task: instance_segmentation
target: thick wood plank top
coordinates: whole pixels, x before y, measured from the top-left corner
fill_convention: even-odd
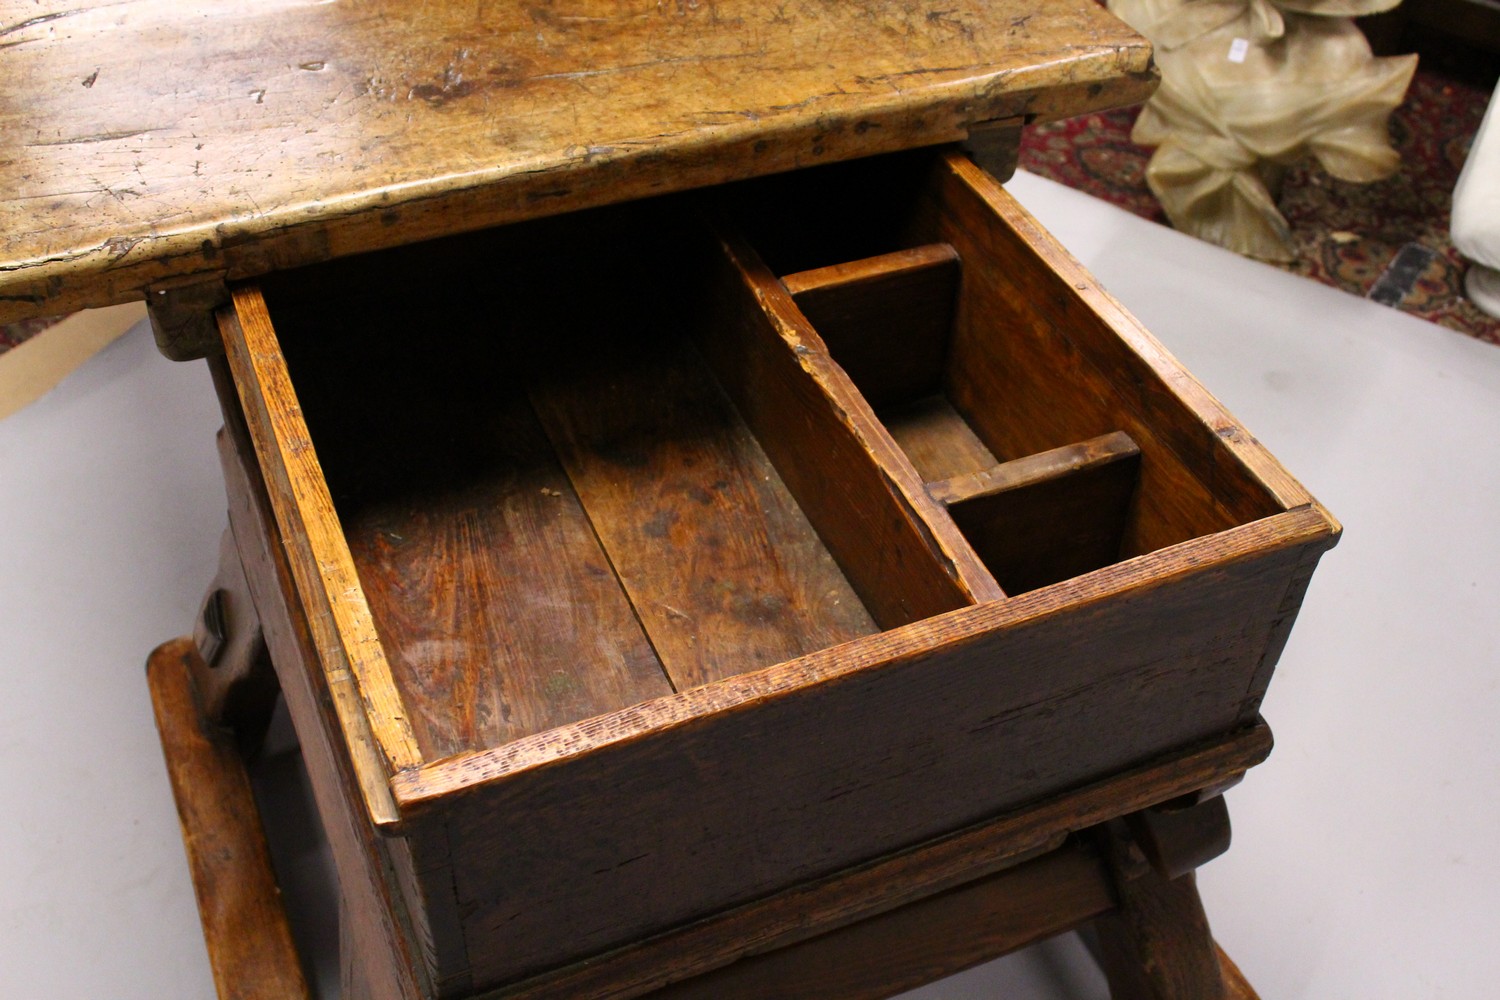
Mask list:
[[[894,149],[962,139],[974,124],[1026,114],[1036,121],[1139,100],[1154,86],[1148,44],[1088,0],[788,0],[537,0],[533,2],[360,0],[0,0],[0,321],[141,297],[144,287],[204,272],[242,278],[310,261],[528,217]]]

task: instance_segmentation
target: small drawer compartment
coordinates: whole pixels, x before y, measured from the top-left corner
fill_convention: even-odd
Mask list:
[[[809,338],[846,370],[936,499],[947,506],[1005,592],[1015,595],[1128,558],[1265,517],[1284,509],[1282,502],[1205,423],[1205,409],[1219,409],[1197,385],[1184,383],[1188,399],[1175,398],[1154,358],[1173,364],[1153,342],[1133,342],[1134,324],[1018,206],[965,161],[950,159],[935,168],[929,158],[913,154],[832,167],[740,186],[726,195],[727,211],[776,274],[816,337]]]
[[[1018,594],[1102,567],[1125,557],[1123,546],[1139,472],[1139,449],[1123,431],[1001,462],[988,442],[1002,446],[983,414],[971,421],[956,409],[953,400],[972,401],[985,390],[972,386],[984,371],[950,348],[965,286],[958,252],[948,243],[934,243],[876,257],[789,275],[782,280],[797,306],[868,401],[921,478],[928,493],[945,507],[1005,593]],[[1009,333],[1001,321],[977,340],[993,354]],[[1056,405],[1072,406],[1071,385],[1065,382],[1044,386]],[[987,317],[995,314],[981,307],[965,307]]]
[[[246,427],[317,656],[367,821],[385,837],[411,937],[439,996],[519,982],[910,846],[1254,723],[1270,672],[1318,557],[1337,537],[1337,524],[988,177],[958,154],[928,151],[536,222],[286,273],[237,291],[220,321]]]
[[[783,284],[825,345],[830,356],[844,368],[924,482],[927,493],[946,507],[977,555],[1007,594],[1018,594],[1085,573],[1124,558],[1124,543],[1139,472],[1139,449],[1128,435],[1118,430],[1086,441],[1001,462],[988,442],[1001,443],[982,413],[976,421],[966,418],[954,405],[984,392],[972,384],[984,371],[950,348],[965,286],[958,252],[945,242],[785,276]],[[1060,382],[1042,387],[1057,405],[1073,405],[1070,383]],[[978,340],[993,353],[1009,334],[1002,322]]]

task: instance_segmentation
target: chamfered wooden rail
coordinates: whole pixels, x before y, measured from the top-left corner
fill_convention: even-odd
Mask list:
[[[311,1000],[281,899],[250,781],[230,731],[211,720],[206,714],[193,676],[206,668],[191,637],[163,643],[149,658],[148,675],[154,711],[180,820],[215,983],[221,997],[242,1000]]]
[[[191,313],[222,301],[222,278],[243,278],[334,256],[603,203],[909,147],[958,140],[996,120],[1044,120],[1141,100],[1155,84],[1148,44],[1089,0],[924,0],[918,3],[778,4],[733,0],[705,4],[626,0],[408,5],[397,0],[275,0],[269,3],[90,0],[46,6],[11,0],[0,5],[0,64],[7,82],[0,117],[0,322],[139,298],[151,287],[168,339],[180,336],[173,307]]]
[[[1094,824],[1123,803],[1136,805],[1257,762],[1269,748],[1269,733],[1261,725],[1223,741],[948,837],[532,980],[485,994],[486,1000],[558,997],[755,998],[819,996],[841,1000],[879,1000],[1099,918],[1104,960],[1118,999],[1210,1000],[1203,984],[1221,984],[1221,1000],[1257,1000],[1235,965],[1212,942],[1190,874],[1169,879],[1145,861],[1118,823],[1121,841]],[[163,644],[150,657],[148,673],[162,744],[181,817],[210,960],[220,998],[275,1000],[310,996],[286,919],[246,772],[230,734],[206,715],[192,677],[201,666],[194,642],[186,637]],[[1205,835],[1192,828],[1161,833],[1189,852]],[[393,996],[355,978],[344,983],[353,996]],[[1204,861],[1222,850],[1228,839],[1208,833]],[[1228,824],[1221,809],[1209,805],[1210,823]]]

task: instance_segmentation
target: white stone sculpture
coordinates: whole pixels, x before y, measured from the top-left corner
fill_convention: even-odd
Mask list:
[[[1377,59],[1351,17],[1394,8],[1394,0],[1109,0],[1109,9],[1154,42],[1163,82],[1138,119],[1131,137],[1138,144],[1158,147],[1146,169],[1147,182],[1176,228],[1241,253],[1266,260],[1291,260],[1288,224],[1277,208],[1274,193],[1287,166],[1310,153],[1337,179],[1364,183],[1391,176],[1400,163],[1386,133],[1389,115],[1401,101],[1416,66],[1416,55]]]
[[[1488,315],[1500,318],[1500,86],[1497,86],[1480,127],[1472,142],[1469,154],[1454,190],[1451,232],[1456,249],[1472,262],[1466,276],[1466,290],[1471,301]]]

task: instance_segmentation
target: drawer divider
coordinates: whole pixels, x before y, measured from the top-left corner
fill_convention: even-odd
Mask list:
[[[937,243],[784,276],[781,281],[801,311],[868,402],[877,410],[888,402],[931,393],[941,382],[958,288],[960,265],[957,253],[949,244]]]
[[[1140,450],[1127,433],[1113,433],[999,464],[987,469],[928,484],[932,498],[944,504],[983,560],[1011,594],[1018,594],[1099,568],[1120,559],[1139,472]]]
[[[882,628],[891,628],[970,604],[1003,599],[1005,595],[944,510],[927,495],[922,480],[788,292],[752,246],[726,224],[717,225],[724,258],[710,301],[720,312],[699,347]],[[815,477],[803,482],[794,458],[813,443],[825,454]],[[829,480],[843,488],[827,489]]]

